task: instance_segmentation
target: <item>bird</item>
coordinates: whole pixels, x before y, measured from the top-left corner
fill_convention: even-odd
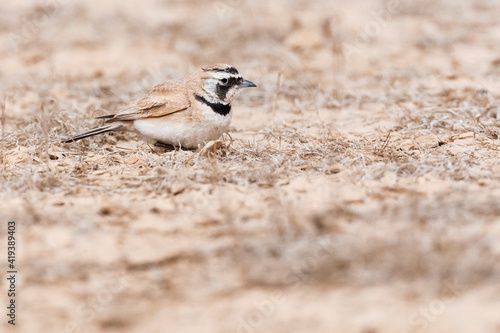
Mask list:
[[[144,97],[130,103],[117,113],[96,117],[98,119],[105,119],[104,125],[81,134],[62,140],[61,143],[70,143],[85,138],[112,131],[130,131],[138,133],[145,139],[155,146],[170,149],[178,149],[194,150],[200,148],[210,141],[216,140],[228,130],[232,118],[231,103],[241,88],[256,87],[254,83],[243,78],[235,67],[227,64],[215,64],[203,68],[198,72],[188,77],[165,82],[156,86]]]

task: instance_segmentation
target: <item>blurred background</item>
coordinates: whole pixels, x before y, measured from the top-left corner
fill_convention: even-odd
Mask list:
[[[417,332],[500,332],[498,279],[500,275],[500,174],[498,97],[500,93],[500,5],[497,0],[386,0],[247,1],[147,0],[51,0],[29,1],[2,0],[0,15],[0,80],[1,142],[0,223],[15,219],[20,225],[19,331],[28,332]],[[157,155],[131,133],[108,135],[64,146],[58,140],[99,124],[92,118],[102,112],[115,112],[162,81],[189,75],[211,63],[230,63],[259,88],[243,92],[234,103],[232,127],[233,147],[213,160],[186,152]],[[2,330],[14,330],[3,321]]]

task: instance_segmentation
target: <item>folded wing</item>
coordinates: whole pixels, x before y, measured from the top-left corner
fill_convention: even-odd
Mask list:
[[[99,118],[107,118],[106,123],[121,121],[131,121],[140,119],[160,117],[187,110],[190,106],[190,102],[186,92],[185,83],[180,81],[173,81],[155,86],[151,92],[145,97],[133,102],[128,106],[117,114],[98,117]]]

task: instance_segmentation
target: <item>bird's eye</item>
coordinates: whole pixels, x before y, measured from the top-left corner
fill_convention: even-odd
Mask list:
[[[223,78],[222,80],[221,78],[221,82],[225,84],[226,82],[227,84],[228,80],[227,78]]]

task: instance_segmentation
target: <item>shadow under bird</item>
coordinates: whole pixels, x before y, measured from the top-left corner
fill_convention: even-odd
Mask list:
[[[156,86],[145,97],[131,103],[117,114],[100,116],[99,119],[105,119],[105,125],[61,141],[66,144],[95,135],[112,131],[131,131],[140,133],[143,137],[158,147],[193,149],[199,148],[209,141],[218,139],[228,129],[231,119],[231,104],[240,88],[257,87],[254,83],[244,79],[234,67],[226,64],[217,64],[203,68],[200,72],[189,77],[177,80],[172,80]]]

